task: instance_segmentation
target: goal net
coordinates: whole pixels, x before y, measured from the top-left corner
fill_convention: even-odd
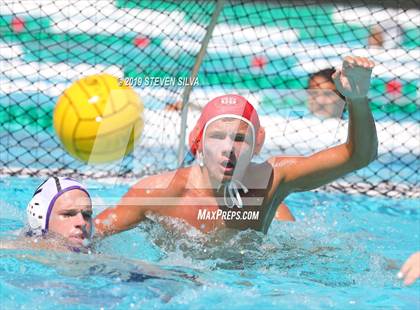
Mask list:
[[[266,139],[263,150],[256,160],[261,161],[275,155],[306,155],[346,141],[348,114],[343,99],[328,83],[328,77],[347,55],[366,56],[376,62],[369,95],[379,137],[379,154],[377,160],[368,166],[327,186],[328,190],[391,196],[418,197],[419,143],[419,106],[420,12],[417,1],[404,1],[404,7],[384,7],[380,1],[360,1],[354,4],[336,1],[196,1],[84,0],[50,1],[2,0],[0,15],[0,153],[1,175],[41,175],[57,173],[76,176],[97,178],[119,176],[131,179],[179,167],[178,154],[185,154],[184,166],[191,163],[185,138],[197,119],[204,104],[216,96],[228,93],[242,94],[257,108],[266,131]],[[93,166],[76,160],[65,151],[52,126],[54,106],[65,89],[80,78],[96,73],[109,73],[131,84],[144,103],[144,127],[142,135],[133,152],[118,162]],[[195,71],[197,79],[190,79]],[[187,106],[182,114],[182,107],[186,102]],[[217,13],[218,4],[223,8]]]

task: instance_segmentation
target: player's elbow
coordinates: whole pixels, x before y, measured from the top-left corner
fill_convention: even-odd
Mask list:
[[[370,145],[370,147],[368,151],[367,149],[366,159],[364,163],[364,167],[368,165],[376,159],[378,155],[378,142],[377,138],[375,138]]]
[[[376,131],[376,129],[375,129],[373,134],[372,137],[369,150],[369,160],[368,164],[375,160],[377,160],[376,159],[378,155],[378,139]]]
[[[350,165],[351,163],[352,170],[357,170],[363,168],[367,166],[377,158],[378,150],[378,145],[377,140],[370,144],[368,148],[364,148],[362,149],[349,151],[350,154],[349,159]]]
[[[355,156],[354,156],[353,160],[353,164],[354,170],[357,170],[363,168],[367,166],[377,158],[377,147],[370,150],[366,150],[363,154]]]

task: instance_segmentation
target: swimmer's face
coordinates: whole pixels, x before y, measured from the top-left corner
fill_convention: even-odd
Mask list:
[[[314,115],[327,118],[332,117],[339,118],[341,115],[344,107],[344,103],[342,99],[337,95],[334,83],[322,76],[314,76],[309,82],[308,101],[309,109]]]
[[[80,190],[71,190],[61,195],[56,201],[52,210],[49,221],[49,231],[53,232],[62,236],[72,245],[79,246],[83,245],[83,240],[90,238],[92,227],[92,207],[91,202],[87,194]]]
[[[212,177],[218,181],[229,181],[234,175],[240,178],[249,164],[252,156],[252,149],[253,137],[251,128],[246,122],[233,118],[225,118],[212,122],[207,128],[203,143],[204,163]]]

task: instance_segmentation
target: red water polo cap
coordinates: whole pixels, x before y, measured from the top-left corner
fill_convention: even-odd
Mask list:
[[[259,118],[256,109],[245,98],[239,95],[230,94],[217,97],[208,102],[204,108],[195,126],[189,136],[189,144],[191,153],[195,156],[198,151],[201,151],[202,144],[201,143],[206,127],[212,122],[224,117],[241,119],[249,124],[253,132],[254,145],[253,146],[253,154],[258,154],[264,142],[265,134],[263,127],[261,127]]]

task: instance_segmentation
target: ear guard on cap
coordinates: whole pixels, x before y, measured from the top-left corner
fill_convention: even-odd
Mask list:
[[[189,144],[191,153],[195,156],[196,156],[197,152],[198,152],[202,136],[201,134],[202,128],[196,125],[190,133],[189,138]]]
[[[254,155],[258,155],[260,152],[263,146],[265,139],[265,131],[264,127],[261,126],[258,130],[258,131],[256,135],[256,142],[254,150]]]
[[[36,235],[40,235],[45,232],[46,224],[46,216],[48,209],[48,205],[39,195],[35,195],[28,204],[27,209],[27,219],[31,232]]]

